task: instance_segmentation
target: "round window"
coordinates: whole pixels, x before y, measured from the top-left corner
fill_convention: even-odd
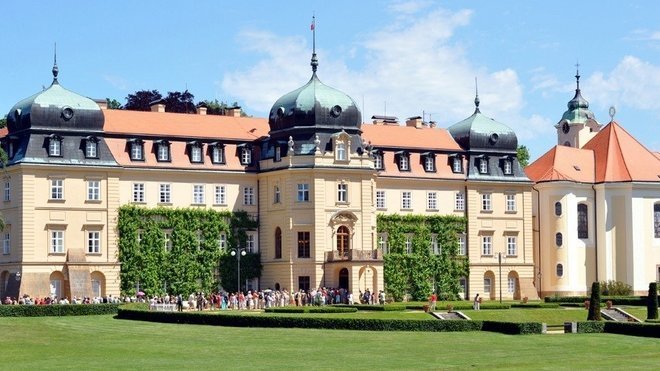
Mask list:
[[[68,121],[69,120],[74,116],[74,110],[70,107],[67,106],[62,109],[62,117],[66,120]]]

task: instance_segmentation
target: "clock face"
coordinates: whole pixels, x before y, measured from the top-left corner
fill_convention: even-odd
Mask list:
[[[564,133],[568,133],[570,129],[569,124],[565,122],[562,127],[562,130]]]

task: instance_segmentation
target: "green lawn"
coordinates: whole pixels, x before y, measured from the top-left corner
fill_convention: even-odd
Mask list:
[[[513,336],[484,332],[451,333],[343,331],[339,330],[239,328],[151,323],[114,319],[110,316],[77,317],[0,318],[2,368],[21,369],[242,369],[250,370],[265,369],[436,369],[442,368],[571,369],[633,368],[650,369],[660,364],[657,339],[608,334],[526,335]]]

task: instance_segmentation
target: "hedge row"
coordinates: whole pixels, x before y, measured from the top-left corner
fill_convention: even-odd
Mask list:
[[[611,301],[615,305],[622,305],[643,306],[647,306],[647,296],[601,296],[601,302]],[[585,300],[590,300],[590,296],[569,296],[565,297],[545,297],[544,300],[547,303],[584,303]]]
[[[543,325],[538,322],[521,323],[511,322],[487,321],[483,321],[482,331],[497,332],[507,334],[541,334]]]
[[[0,317],[32,317],[55,316],[68,316],[91,315],[116,314],[118,310],[119,304],[77,304],[63,305],[0,305]]]
[[[345,308],[354,308],[359,311],[402,311],[406,309],[404,302],[399,304],[374,305],[356,304],[351,305],[341,304],[334,304],[330,307]]]
[[[284,307],[266,308],[264,311],[268,313],[353,313],[358,311],[358,308],[348,307],[338,307],[327,306],[323,307]]]
[[[535,309],[542,308],[557,308],[561,305],[558,303],[517,303],[515,304],[511,304],[511,308],[537,308]]]
[[[601,332],[637,336],[660,338],[660,325],[653,323],[616,322],[612,321],[588,321],[584,322],[578,322],[578,333],[603,333]]]

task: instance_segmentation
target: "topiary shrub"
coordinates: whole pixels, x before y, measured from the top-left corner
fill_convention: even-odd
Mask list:
[[[600,306],[600,282],[593,282],[591,291],[591,295],[588,314],[587,320],[601,321]]]
[[[651,282],[649,285],[649,291],[647,301],[647,319],[653,320],[658,318],[658,305],[657,286],[657,282]]]
[[[603,281],[600,283],[601,287],[601,294],[605,296],[630,296],[633,292],[632,286],[620,281],[608,280],[610,281]]]

